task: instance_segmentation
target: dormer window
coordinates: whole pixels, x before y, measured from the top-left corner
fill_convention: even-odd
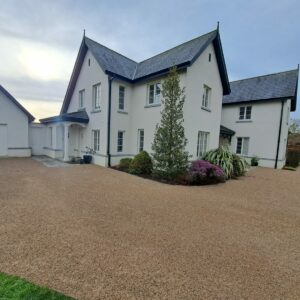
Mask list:
[[[84,89],[82,90],[80,90],[79,93],[79,109],[83,109],[85,104],[84,105],[85,91]]]
[[[209,109],[210,108],[211,88],[206,85],[204,85],[204,89],[202,103],[202,107],[205,108]]]
[[[154,84],[150,84],[148,90],[148,103],[149,105],[156,104],[160,104],[161,100],[161,85],[160,83],[156,83]]]
[[[240,106],[239,113],[239,120],[251,120],[252,108],[252,106],[242,106],[241,108]]]

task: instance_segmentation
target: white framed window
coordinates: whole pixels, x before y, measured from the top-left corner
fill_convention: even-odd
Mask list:
[[[101,84],[99,83],[93,86],[93,109],[96,110],[100,109],[101,101]]]
[[[119,110],[124,110],[125,108],[125,87],[123,86],[119,86]]]
[[[144,150],[144,129],[138,129],[138,152],[140,152]]]
[[[206,108],[210,108],[211,94],[211,88],[206,85],[204,85],[204,89],[202,103],[202,107]]]
[[[97,152],[98,151],[100,151],[100,130],[92,130],[92,140],[93,150]]]
[[[200,158],[206,153],[208,147],[209,137],[209,132],[199,131],[198,132],[197,150],[197,157]]]
[[[252,106],[243,106],[239,108],[239,120],[251,120],[252,110]]]
[[[161,103],[161,83],[156,83],[154,84],[150,84],[148,87],[148,104],[157,104]]]
[[[237,140],[236,152],[237,154],[248,155],[249,145],[249,139],[250,141],[249,137],[238,137]]]
[[[117,144],[117,152],[123,152],[124,136],[124,131],[118,131]]]
[[[85,101],[85,90],[83,89],[84,90],[80,90],[79,93],[79,109],[83,109],[85,106],[84,99]]]

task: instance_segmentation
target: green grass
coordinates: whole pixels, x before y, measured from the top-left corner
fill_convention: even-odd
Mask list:
[[[0,273],[0,300],[70,300],[74,298],[68,297],[44,287],[40,287],[18,277],[7,275],[3,273]]]

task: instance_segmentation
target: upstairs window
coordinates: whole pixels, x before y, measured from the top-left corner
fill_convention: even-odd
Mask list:
[[[202,107],[206,108],[210,108],[210,104],[211,92],[211,88],[206,85],[204,85],[204,89],[202,103]]]
[[[252,106],[242,106],[241,108],[240,106],[239,115],[239,120],[251,120],[252,108]]]
[[[93,143],[93,150],[95,151],[99,151],[100,149],[100,130],[94,130],[92,131]]]
[[[236,152],[237,154],[248,155],[249,145],[249,137],[238,137],[237,139],[237,143]]]
[[[118,131],[117,146],[117,152],[123,152],[124,135],[124,131]]]
[[[209,133],[208,132],[198,131],[197,151],[197,157],[200,158],[205,154],[207,150],[208,144]]]
[[[83,89],[84,90],[80,90],[79,93],[79,109],[83,109],[84,107],[85,90]]]
[[[119,110],[124,110],[125,108],[125,87],[123,86],[119,86]]]
[[[100,83],[93,86],[93,108],[94,110],[98,110],[100,109],[101,99],[101,85]]]
[[[144,129],[139,129],[138,132],[138,152],[140,152],[144,150]]]
[[[154,83],[156,84],[151,84],[149,85],[148,98],[148,104],[159,104],[161,101],[161,84],[159,83]]]

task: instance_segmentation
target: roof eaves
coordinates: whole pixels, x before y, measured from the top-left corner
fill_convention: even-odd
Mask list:
[[[78,52],[74,67],[71,76],[67,89],[64,99],[62,107],[60,113],[61,114],[65,113],[67,110],[76,84],[80,71],[82,65],[88,48],[86,44],[85,43],[85,37],[83,37],[80,48]]]
[[[0,91],[8,98],[22,111],[26,114],[29,120],[29,122],[33,122],[35,119],[35,117],[28,112],[12,95],[2,86],[0,84]]]

